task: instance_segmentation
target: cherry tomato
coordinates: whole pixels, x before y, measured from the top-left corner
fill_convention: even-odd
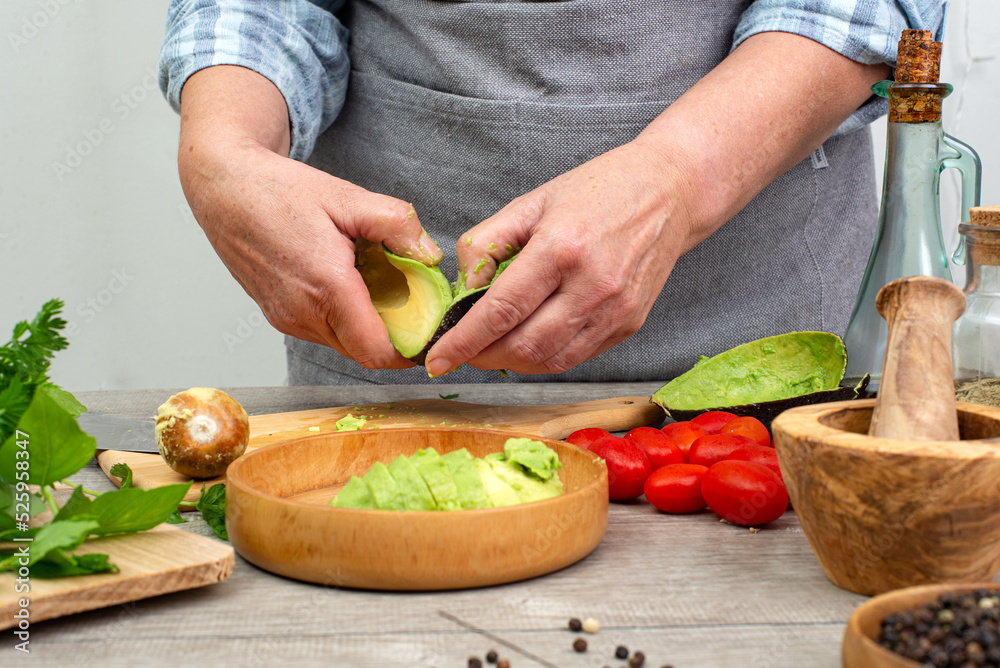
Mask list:
[[[691,422],[699,426],[709,434],[718,434],[722,426],[738,417],[737,415],[723,411],[709,411],[692,418]]]
[[[707,434],[707,432],[699,426],[688,421],[682,421],[668,424],[661,428],[662,432],[673,440],[687,460],[691,445],[696,439]]]
[[[601,428],[586,428],[575,431],[566,437],[565,441],[587,450],[588,446],[593,442],[602,437],[611,436],[610,432]]]
[[[786,488],[776,473],[759,464],[742,461],[724,461],[711,466],[703,478],[701,491],[709,507],[720,516],[732,523],[749,526],[768,523],[780,517],[788,507],[788,496]]]
[[[748,445],[737,449],[730,453],[726,459],[728,461],[746,461],[756,463],[762,465],[776,473],[783,482],[783,477],[780,470],[777,453],[774,448],[757,445],[752,446]]]
[[[654,471],[647,479],[644,486],[644,492],[647,500],[660,511],[671,513],[690,513],[704,508],[706,504],[701,492],[701,481],[709,469],[704,466],[679,463],[665,466]]]
[[[636,444],[629,440],[613,436],[607,436],[599,439],[590,444],[589,450],[605,460],[608,469],[609,495],[610,500],[624,500],[636,498],[643,494],[643,486],[652,469],[648,457]]]
[[[755,418],[747,416],[745,417],[739,417],[729,422],[722,426],[719,433],[726,434],[734,434],[748,437],[763,446],[768,447],[772,446],[771,437],[767,429],[762,422]]]
[[[699,438],[691,446],[688,459],[689,463],[703,465],[709,467],[728,458],[733,451],[746,446],[757,446],[756,442],[746,437],[728,434],[711,434]]]
[[[647,455],[653,471],[670,464],[685,463],[685,457],[678,446],[668,436],[658,429],[650,427],[639,427],[627,433],[625,438],[635,443]]]

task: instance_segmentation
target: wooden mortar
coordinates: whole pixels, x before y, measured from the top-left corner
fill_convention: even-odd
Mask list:
[[[889,323],[886,358],[878,399],[806,406],[783,412],[771,425],[785,483],[805,533],[829,579],[839,586],[861,594],[872,595],[907,586],[950,581],[992,579],[1000,568],[1000,408],[954,402],[950,338],[951,324],[960,312],[957,288],[942,279],[910,277],[888,284],[876,301]]]

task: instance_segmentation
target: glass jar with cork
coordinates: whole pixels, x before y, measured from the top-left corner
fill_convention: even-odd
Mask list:
[[[958,400],[1000,407],[1000,206],[970,208],[970,222],[958,226],[965,244],[967,258],[965,291],[967,302],[966,310],[956,322],[953,336],[956,388],[956,396]]]

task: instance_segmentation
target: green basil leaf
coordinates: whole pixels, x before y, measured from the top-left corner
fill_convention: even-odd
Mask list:
[[[110,473],[111,475],[121,479],[120,489],[132,487],[133,483],[133,473],[129,465],[125,463],[120,462],[113,465],[110,469]]]
[[[225,484],[218,483],[207,489],[203,485],[199,500],[196,505],[197,510],[202,512],[203,517],[219,538],[228,541],[228,535],[225,525]]]
[[[98,519],[91,511],[93,501],[84,494],[82,487],[77,487],[73,491],[70,497],[60,509],[52,521],[61,521],[73,519],[78,520],[96,520]]]
[[[0,572],[14,570],[23,565],[30,566],[44,558],[52,551],[76,549],[86,539],[90,532],[98,526],[98,522],[91,520],[70,520],[66,521],[53,521],[43,526],[34,537],[33,542],[24,544],[28,549],[28,564],[20,564],[21,555],[16,551],[10,556],[0,562]]]
[[[124,488],[104,493],[91,500],[81,494],[77,497],[77,489],[56,518],[60,520],[73,520],[92,519],[99,525],[92,530],[92,535],[105,535],[119,533],[128,533],[148,530],[163,522],[175,512],[178,504],[182,501],[191,483],[164,486],[148,490],[132,487]]]
[[[27,531],[23,531],[16,527],[8,530],[0,531],[0,543],[7,542],[12,542],[16,538],[25,538],[29,537],[34,538],[42,527],[39,526],[28,527]]]
[[[77,417],[87,410],[85,406],[76,399],[71,393],[52,383],[46,383],[44,386],[54,401],[73,417]]]
[[[186,521],[181,514],[179,510],[175,509],[174,512],[164,521],[168,524],[176,524],[185,523]]]
[[[17,429],[0,448],[0,477],[8,481],[16,480],[17,472],[27,470],[29,484],[48,485],[74,474],[89,462],[96,452],[96,440],[82,431],[76,423],[75,418],[54,398],[48,386],[41,386],[36,389],[30,405],[19,421]],[[16,453],[25,449],[29,454],[28,459],[17,459]],[[18,431],[28,437],[18,440]],[[27,441],[26,447],[22,448],[17,444]],[[26,467],[18,468],[18,463],[26,463]]]
[[[75,555],[55,550],[44,559],[34,564],[31,568],[31,576],[36,578],[43,579],[108,572],[119,572],[118,567],[108,562],[109,554],[91,554]]]

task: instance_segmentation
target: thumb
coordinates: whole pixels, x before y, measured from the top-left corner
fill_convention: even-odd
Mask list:
[[[341,232],[352,239],[362,238],[372,242],[383,243],[392,252],[398,255],[415,259],[431,267],[441,262],[443,253],[423,228],[412,205],[400,199],[372,192],[344,181],[336,180],[338,187],[324,197],[324,208]]]

